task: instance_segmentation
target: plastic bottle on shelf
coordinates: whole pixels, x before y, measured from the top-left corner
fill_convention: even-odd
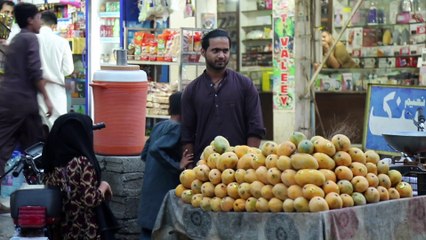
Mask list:
[[[106,21],[106,37],[112,37],[112,28],[111,19],[107,18]]]
[[[371,1],[368,13],[368,24],[377,24],[377,8],[374,1]]]
[[[2,179],[1,186],[1,197],[9,197],[13,192],[21,187],[21,186],[25,181],[22,171],[18,176],[19,177],[13,177],[13,171],[11,171]],[[5,172],[9,171],[20,159],[22,154],[18,151],[14,151],[11,157],[7,162],[5,166]]]
[[[113,30],[113,37],[119,37],[120,29],[120,25],[119,20],[117,17],[114,21]]]
[[[105,37],[105,20],[103,19],[101,19],[100,24],[100,37]]]

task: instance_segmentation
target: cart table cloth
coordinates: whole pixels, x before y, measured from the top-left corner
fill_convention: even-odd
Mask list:
[[[153,234],[154,239],[210,239],[236,239],[255,240],[259,239],[274,240],[289,239],[293,240],[342,239],[373,239],[377,240],[426,239],[426,196],[420,196],[409,198],[394,200],[354,207],[327,211],[316,213],[290,213],[282,212],[278,213],[238,212],[212,212],[193,207],[175,196],[174,190],[171,190],[164,199],[154,227]]]

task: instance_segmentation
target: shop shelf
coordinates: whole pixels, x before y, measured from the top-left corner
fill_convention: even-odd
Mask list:
[[[201,65],[199,66],[204,65],[205,65],[205,62],[182,62],[183,65],[194,65],[196,66]]]
[[[132,60],[128,60],[129,65],[130,64],[145,65],[175,65],[180,64],[177,62],[172,62],[156,61],[148,61]]]
[[[362,94],[366,94],[366,91],[315,91],[315,94],[334,94],[349,95]]]
[[[426,24],[423,22],[412,22],[410,23],[404,23],[386,24],[374,24],[368,25],[370,24],[361,25],[356,24],[354,25],[350,25],[346,27],[348,28],[393,28],[396,26],[402,26],[413,25],[417,25]],[[341,26],[337,26],[334,28],[341,28]]]
[[[230,15],[235,16],[237,13],[237,11],[233,11],[219,12],[218,10],[217,15],[219,16]]]
[[[251,55],[262,54],[271,54],[274,52],[270,51],[247,51],[244,53],[242,54],[248,54],[246,55],[253,54]]]
[[[260,14],[264,15],[268,14],[272,14],[272,10],[268,9],[263,9],[265,10],[246,10],[240,11],[244,14]]]
[[[261,24],[263,25],[258,25],[244,26],[240,27],[246,31],[253,30],[251,29],[267,28],[272,28],[272,24]]]
[[[335,69],[325,68],[321,69],[321,73],[336,73],[341,72],[339,73],[352,72],[368,72],[387,71],[405,71],[406,73],[406,70],[416,71],[419,69],[416,67],[389,67],[385,68],[347,68]],[[390,75],[393,72],[389,72]]]
[[[260,38],[258,39],[245,39],[241,41],[247,43],[257,42],[272,41],[272,39],[270,38]]]
[[[120,16],[120,12],[100,12],[99,15],[100,18],[119,18]]]
[[[120,43],[120,38],[118,37],[101,37],[100,39],[101,43]]]
[[[257,66],[242,66],[241,72],[242,71],[261,71],[266,70],[264,71],[270,70],[272,71],[273,70],[272,66],[261,66],[255,65]]]
[[[163,119],[168,119],[171,117],[167,115],[146,115],[146,118],[150,118]]]
[[[415,54],[411,55],[399,55],[383,56],[352,56],[352,58],[397,58],[414,57],[419,57],[422,55],[418,54]]]

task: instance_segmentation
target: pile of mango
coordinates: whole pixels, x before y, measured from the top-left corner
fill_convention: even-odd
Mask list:
[[[268,140],[260,148],[254,148],[243,145],[230,146],[228,141],[222,136],[217,136],[210,145],[205,148],[195,168],[184,170],[180,175],[180,183],[175,190],[175,194],[185,202],[195,207],[199,207],[206,211],[265,212],[316,212],[362,205],[399,198],[412,197],[413,192],[410,184],[402,181],[402,174],[396,170],[390,170],[389,164],[384,160],[380,160],[380,156],[373,150],[364,151],[351,145],[350,139],[342,134],[336,134],[330,140],[320,136],[315,136],[309,139],[301,132],[294,132],[288,140],[278,144]]]

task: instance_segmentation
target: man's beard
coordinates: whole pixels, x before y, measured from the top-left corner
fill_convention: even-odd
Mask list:
[[[222,70],[226,69],[227,66],[229,62],[229,58],[227,61],[223,62],[225,64],[218,64],[213,61],[211,61],[207,59],[206,58],[206,62],[207,66],[214,70]]]

